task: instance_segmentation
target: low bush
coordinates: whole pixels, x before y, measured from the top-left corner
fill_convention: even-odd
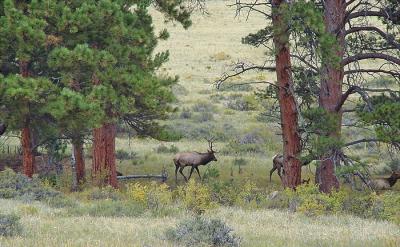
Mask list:
[[[243,96],[239,95],[234,95],[230,97],[229,100],[226,105],[228,108],[239,111],[252,111],[257,109],[258,103],[256,98],[252,95],[247,95]]]
[[[126,160],[137,159],[137,154],[134,152],[128,152],[124,150],[116,150],[116,151],[115,155],[116,159],[122,160]]]
[[[236,84],[236,85],[232,83],[228,83],[226,84],[222,84],[218,90],[223,91],[230,92],[228,91],[235,92],[241,92],[252,91],[254,89],[252,85],[248,84]]]
[[[307,185],[305,184],[297,187],[296,191],[290,190],[288,189],[267,200],[266,201],[266,207],[271,208],[289,209],[291,211],[299,212],[308,216],[316,216],[324,214],[330,214],[334,213],[355,215],[364,218],[371,218],[385,220],[389,220],[393,222],[400,223],[400,195],[394,192],[386,192],[379,195],[374,192],[368,191],[353,191],[342,187],[339,191],[334,191],[329,194],[319,192],[318,185]]]
[[[81,193],[81,196],[88,200],[111,200],[116,201],[122,199],[122,196],[118,190],[110,186],[105,186],[107,187],[94,187],[86,190]]]
[[[207,181],[216,179],[220,176],[220,172],[218,168],[210,166],[209,165],[203,175],[202,179],[203,181]]]
[[[240,239],[236,235],[232,233],[232,229],[228,226],[222,221],[218,219],[207,219],[197,216],[198,217],[191,218],[184,220],[178,224],[175,228],[171,228],[166,231],[165,235],[168,240],[177,242],[186,246],[220,246],[235,247],[240,245]]]
[[[128,184],[126,192],[129,198],[136,203],[141,205],[146,208],[153,210],[160,210],[165,207],[169,206],[172,202],[172,193],[169,188],[165,183],[159,184],[157,182],[153,182],[148,185],[145,185],[140,183]]]
[[[201,101],[192,106],[192,110],[195,112],[214,112],[215,108],[216,107],[212,104],[207,102]]]
[[[187,108],[183,108],[179,116],[180,119],[190,119],[192,116],[192,112]]]
[[[17,173],[10,169],[6,169],[0,173],[0,198],[12,198],[23,199],[28,201],[33,200],[44,200],[48,198],[59,196],[61,195],[61,193],[51,188],[42,184],[41,180],[36,177],[31,179],[21,174]]]
[[[206,185],[200,183],[196,183],[194,179],[191,179],[185,186],[181,186],[177,188],[177,196],[185,208],[197,214],[202,214],[207,210],[212,208],[216,205],[212,201],[211,193],[209,189]]]
[[[163,144],[160,145],[154,150],[158,153],[175,153],[179,152],[179,148],[174,145],[169,146],[169,147]]]
[[[201,112],[201,113],[194,115],[193,120],[199,122],[206,122],[214,120],[214,116],[213,113],[209,112]]]
[[[11,236],[15,236],[21,234],[22,230],[22,226],[19,221],[20,219],[17,215],[13,214],[0,214],[0,236],[8,237]]]

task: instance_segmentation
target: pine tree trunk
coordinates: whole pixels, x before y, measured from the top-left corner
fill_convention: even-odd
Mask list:
[[[30,123],[29,119],[26,119],[25,124],[22,130],[21,135],[21,143],[23,151],[23,170],[25,175],[29,177],[32,177],[34,172],[34,158],[32,150],[32,135],[30,127]],[[20,69],[20,73],[22,77],[29,77],[29,71],[28,67],[29,63],[25,61],[20,61],[19,64]]]
[[[76,166],[76,179],[78,184],[83,184],[85,181],[85,164],[84,155],[83,144],[82,140],[77,140],[73,142],[73,149],[75,158]]]
[[[107,130],[105,134],[105,144],[106,156],[105,160],[107,168],[108,174],[108,184],[116,188],[118,187],[116,168],[115,148],[116,130],[116,124],[114,123],[108,123],[104,125],[105,129]]]
[[[28,177],[32,178],[34,171],[34,159],[31,147],[31,134],[30,129],[28,123],[22,130],[21,139],[23,151],[23,168],[24,174]]]
[[[95,181],[101,184],[105,183],[114,187],[118,187],[116,170],[115,155],[115,147],[116,127],[114,123],[105,123],[102,127],[94,129],[93,134],[94,139],[93,148],[93,154],[92,175]]]
[[[344,70],[342,66],[338,66],[326,64],[322,66],[321,82],[319,100],[319,105],[328,112],[337,116],[336,121],[336,128],[329,133],[329,137],[336,139],[339,139],[341,135],[341,130],[342,112],[336,112],[335,108],[340,102],[342,95],[342,86],[344,75]],[[325,8],[324,15],[326,30],[337,38],[338,44],[338,50],[336,54],[338,56],[342,59],[344,54],[344,35],[345,31],[343,26],[346,9],[346,5],[345,1],[339,0],[327,0],[325,3]],[[330,150],[320,158],[322,160],[316,171],[316,183],[318,183],[321,191],[327,193],[339,188],[339,182],[335,174],[335,167],[341,162],[334,154],[336,150]]]
[[[283,139],[283,154],[284,158],[283,165],[285,173],[283,179],[284,187],[292,188],[293,189],[301,183],[301,164],[299,158],[301,150],[301,145],[298,127],[298,116],[297,105],[293,91],[293,82],[292,78],[290,53],[288,39],[289,41],[289,35],[287,31],[288,25],[283,19],[279,9],[283,4],[286,4],[284,0],[273,0],[272,3],[274,7],[273,14],[274,38],[274,43],[276,51],[276,62],[277,84],[279,88],[279,93],[278,97],[280,108],[282,133]]]

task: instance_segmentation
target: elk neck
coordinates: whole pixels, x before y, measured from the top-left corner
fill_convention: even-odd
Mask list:
[[[390,187],[391,187],[396,183],[397,179],[397,178],[392,175],[392,177],[391,175],[388,179],[387,177],[387,181],[389,182]]]
[[[205,165],[209,163],[209,162],[213,160],[212,155],[209,153],[199,153],[201,156],[201,161],[200,165]]]

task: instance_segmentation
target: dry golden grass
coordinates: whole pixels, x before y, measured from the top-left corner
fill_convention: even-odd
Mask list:
[[[327,246],[331,247],[342,246],[386,246],[390,247],[399,246],[400,242],[400,227],[391,223],[371,221],[349,216],[326,216],[311,218],[296,214],[272,210],[257,210],[253,211],[234,208],[222,208],[207,212],[206,217],[222,219],[227,222],[241,239],[242,246],[297,247]],[[51,209],[39,203],[34,203],[40,213],[31,216],[23,215],[21,221],[24,226],[23,236],[7,238],[0,238],[0,246],[19,246],[23,247],[32,246],[92,246],[180,246],[176,243],[167,242],[164,237],[164,231],[189,215],[186,211],[172,217],[123,217],[119,218],[103,217],[61,217],[56,215],[57,210]],[[24,203],[10,200],[0,200],[0,211],[13,212]]]

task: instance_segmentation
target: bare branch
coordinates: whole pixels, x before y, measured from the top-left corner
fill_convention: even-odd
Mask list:
[[[343,67],[344,66],[349,64],[355,62],[362,60],[371,59],[380,59],[388,61],[398,65],[400,65],[400,59],[396,57],[390,55],[379,53],[366,53],[362,54],[359,54],[345,58],[342,62]]]
[[[400,78],[400,74],[399,72],[386,70],[380,69],[355,69],[351,70],[348,70],[343,73],[346,75],[358,73],[378,73],[391,75],[391,76],[396,78]]]
[[[231,78],[235,77],[248,71],[254,70],[261,71],[275,71],[276,68],[271,66],[261,66],[245,64],[244,62],[240,62],[236,64],[235,64],[231,71],[233,73],[224,73],[221,77],[220,79],[215,82],[217,88],[219,88],[222,84],[222,83]]]
[[[291,54],[291,58],[292,57],[299,60],[305,64],[309,67],[316,72],[320,71],[318,69],[318,68],[313,65],[309,62],[304,59],[303,57],[293,54]]]
[[[378,139],[361,139],[359,140],[358,140],[344,144],[343,147],[347,147],[358,144],[362,143],[371,142],[382,142],[382,140]]]
[[[342,96],[340,101],[335,108],[335,111],[338,112],[340,111],[343,105],[350,95],[354,93],[358,93],[366,103],[369,110],[372,111],[373,109],[373,107],[369,99],[369,97],[367,93],[359,87],[357,86],[351,86]]]
[[[390,44],[396,47],[396,49],[400,49],[400,43],[399,43],[396,41],[394,36],[387,33],[383,31],[377,27],[371,26],[365,26],[363,27],[353,27],[348,30],[347,30],[345,35],[347,35],[358,32],[365,31],[370,31],[378,33],[381,36]]]

